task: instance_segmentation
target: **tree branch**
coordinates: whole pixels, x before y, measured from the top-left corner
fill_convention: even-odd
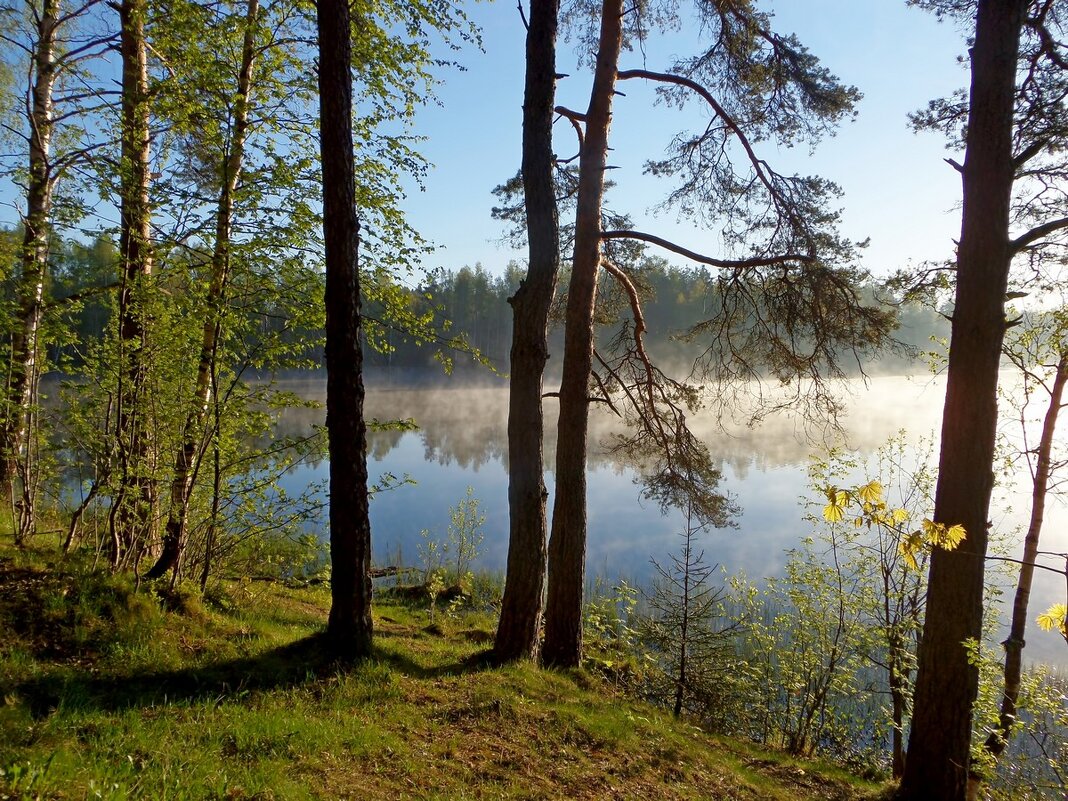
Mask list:
[[[682,86],[695,92],[711,106],[714,112],[736,136],[744,149],[751,164],[759,179],[774,197],[780,197],[767,173],[767,164],[757,156],[748,138],[739,125],[706,88],[694,81],[685,77],[668,73],[661,73],[638,69],[617,72],[618,80],[639,78]]]
[[[573,123],[578,122],[587,122],[587,115],[584,113],[575,111],[561,105],[554,107],[555,112],[573,121]]]
[[[587,396],[587,402],[595,402],[604,403],[610,406],[616,412],[615,408],[610,399],[605,397]],[[560,391],[556,391],[554,392],[546,392],[542,394],[542,398],[560,397]]]
[[[1014,255],[1035,242],[1057,231],[1068,227],[1068,217],[1050,221],[1034,228],[1012,241],[1010,244],[1011,253]]]
[[[621,239],[632,239],[653,244],[702,264],[730,270],[742,270],[777,265],[787,264],[793,262],[811,263],[815,261],[815,255],[791,253],[776,256],[756,257],[745,259],[720,259],[701,254],[654,235],[632,230],[612,230],[602,232],[601,236],[602,240]]]
[[[595,370],[591,370],[592,375],[612,411],[622,420],[623,415],[611,400],[611,393],[605,385],[599,373]],[[600,356],[595,347],[594,354],[598,361],[604,364],[604,360]]]
[[[624,271],[611,262],[602,257],[601,266],[614,277],[623,288],[628,297],[634,322],[634,330],[633,335],[636,351],[651,375],[652,366],[645,350],[644,343],[644,334],[647,329],[641,306],[641,302],[636,288]]]
[[[640,410],[641,406],[635,399],[630,387],[619,373],[619,372],[612,367],[596,348],[592,351],[594,356],[611,378],[615,380],[618,385],[633,407]],[[598,382],[603,387],[603,383],[598,376]],[[618,416],[622,417],[624,416],[617,411]],[[594,370],[593,375],[598,375]]]
[[[624,271],[603,257],[600,265],[615,278],[627,294],[631,308],[634,323],[633,338],[635,346],[635,350],[645,369],[646,378],[645,387],[645,399],[651,417],[655,417],[655,399],[653,382],[654,368],[644,346],[644,335],[647,329],[637,289]]]
[[[63,25],[67,22],[83,15],[91,8],[95,5],[99,4],[102,0],[89,0],[81,6],[72,10],[61,16],[56,20],[55,27],[57,28]]]
[[[1046,9],[1039,18],[1026,21],[1035,32],[1041,43],[1040,52],[1046,55],[1052,63],[1062,70],[1068,71],[1068,61],[1058,51],[1058,43],[1051,34],[1045,23]]]
[[[565,164],[572,162],[581,156],[581,152],[584,144],[584,133],[580,122],[585,122],[586,118],[585,114],[573,111],[563,106],[558,106],[553,109],[556,113],[570,121],[576,133],[578,141],[578,153],[571,158],[562,160],[558,159],[558,163]]]
[[[85,42],[79,46],[66,51],[56,59],[55,68],[57,72],[65,71],[68,65],[78,60],[87,53],[92,57],[101,53],[91,53],[96,48],[102,48],[106,50],[113,47],[117,38],[115,34],[109,34]]]
[[[105,285],[87,288],[63,297],[55,298],[44,304],[45,309],[51,309],[64,306],[74,302],[119,288],[119,282],[113,282]]]
[[[984,558],[989,561],[998,561],[1011,563],[1020,565],[1024,565],[1054,573],[1055,574],[1068,577],[1068,569],[1063,569],[1056,568],[1036,562],[1029,562],[1013,558],[987,555]]]
[[[1017,171],[1024,166],[1028,161],[1045,150],[1049,143],[1047,139],[1040,139],[1033,142],[1021,151],[1013,160],[1014,167]]]

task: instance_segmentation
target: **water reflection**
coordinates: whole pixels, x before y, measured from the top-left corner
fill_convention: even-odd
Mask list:
[[[806,464],[811,454],[822,446],[844,443],[863,454],[872,452],[902,428],[921,435],[936,431],[944,389],[943,379],[924,377],[878,377],[866,382],[848,381],[843,386],[847,407],[840,419],[841,428],[815,425],[783,412],[766,419],[756,426],[746,425],[746,410],[738,410],[732,419],[707,410],[690,419],[691,430],[708,444],[718,461],[740,479],[747,479],[751,469],[763,472],[782,467]],[[422,443],[425,461],[475,471],[492,461],[507,465],[507,388],[377,388],[368,386],[365,416],[381,421],[411,418],[419,426],[415,435]],[[611,434],[620,431],[618,418],[596,405],[591,413],[589,461],[592,467],[617,466],[599,445]],[[279,423],[279,433],[297,436],[326,421],[324,408],[289,409]],[[369,457],[374,460],[384,459],[405,440],[405,431],[369,431],[368,439]],[[285,381],[282,388],[325,405],[325,382],[321,380]],[[545,446],[547,469],[552,470],[555,453],[552,425],[555,414],[555,398],[546,399],[547,428]]]
[[[802,518],[801,497],[812,497],[805,472],[811,456],[825,443],[846,443],[862,457],[873,453],[901,429],[915,439],[937,436],[945,385],[943,379],[925,377],[882,377],[850,383],[841,432],[807,427],[798,419],[781,413],[751,428],[736,420],[722,420],[712,413],[698,414],[690,421],[692,429],[707,443],[723,469],[724,487],[743,509],[735,528],[712,531],[703,544],[709,561],[756,578],[779,574],[786,561],[784,551],[812,532]],[[375,553],[380,562],[395,558],[398,551],[408,564],[415,563],[422,528],[444,540],[449,510],[471,485],[487,517],[481,565],[499,571],[505,566],[507,546],[506,387],[400,389],[369,386],[365,413],[378,420],[413,418],[420,428],[414,432],[378,431],[369,434],[370,480],[387,473],[411,476],[417,483],[378,494],[371,505]],[[651,576],[650,557],[663,561],[676,547],[682,516],[643,500],[632,470],[613,462],[598,445],[619,424],[613,415],[595,408],[591,421],[590,452],[588,574],[644,582]],[[1016,531],[1026,519],[1028,488],[1006,484],[992,514],[995,530],[1011,539],[1013,553],[1023,536]],[[1064,663],[1066,655],[1062,640],[1035,628],[1028,633],[1028,659]],[[1068,513],[1062,503],[1054,503],[1047,514],[1044,550],[1068,551]],[[1054,602],[1063,602],[1064,582],[1052,574],[1037,576],[1032,598],[1033,617]],[[285,433],[306,434],[310,426],[324,423],[323,409],[288,410],[280,424]],[[286,478],[287,490],[297,491],[325,477],[325,464],[310,464]],[[553,490],[555,400],[546,399],[548,430],[545,445],[548,487]],[[325,401],[324,381],[289,382],[285,388],[310,399]]]

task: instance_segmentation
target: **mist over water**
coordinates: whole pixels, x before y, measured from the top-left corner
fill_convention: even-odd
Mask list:
[[[937,457],[937,439],[945,388],[944,378],[927,376],[881,377],[845,382],[841,395],[845,408],[838,431],[781,412],[749,427],[745,409],[726,417],[712,409],[690,418],[691,429],[706,443],[723,470],[722,487],[742,508],[734,528],[712,530],[703,540],[706,561],[755,580],[781,574],[789,550],[814,531],[803,519],[806,500],[823,505],[820,496],[810,487],[806,472],[812,457],[832,445],[850,448],[862,462],[902,430],[912,442],[933,438]],[[420,429],[409,432],[370,432],[368,468],[372,484],[386,474],[411,477],[416,483],[376,494],[371,505],[372,533],[376,562],[417,564],[421,530],[427,529],[440,541],[445,541],[449,509],[472,487],[486,517],[480,567],[503,571],[507,553],[507,386],[427,388],[389,386],[371,381],[367,390],[366,416],[381,420],[413,418]],[[643,499],[633,470],[614,462],[599,445],[619,424],[615,416],[594,404],[590,427],[587,575],[644,584],[652,577],[651,558],[663,563],[677,546],[684,519],[677,509],[663,513],[656,504]],[[1064,579],[1046,571],[1036,571],[1025,655],[1029,661],[1068,664],[1068,650],[1057,634],[1041,632],[1032,621],[1051,604],[1065,601]],[[1029,509],[1031,477],[1021,465],[1012,485],[1005,479],[995,493],[991,514],[994,536],[1007,539],[1007,555],[1019,557]],[[1043,534],[1043,551],[1068,552],[1068,510],[1062,500],[1050,499]],[[556,399],[547,398],[545,451],[551,512],[555,450]],[[324,422],[323,409],[289,409],[278,425],[290,433]],[[321,463],[296,469],[283,483],[293,493],[327,477],[327,464]],[[284,388],[309,399],[325,401],[325,380],[284,383]],[[1015,577],[1011,577],[1002,600],[1002,617],[1007,619]],[[855,483],[875,477],[857,473]]]

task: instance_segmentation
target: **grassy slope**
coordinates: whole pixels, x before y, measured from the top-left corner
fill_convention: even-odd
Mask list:
[[[325,620],[329,596],[321,589],[294,590],[266,584],[229,585],[209,609],[192,600],[179,611],[164,612],[144,592],[136,594],[125,580],[102,576],[76,578],[0,552],[0,798],[486,798],[855,799],[875,797],[879,790],[832,770],[707,735],[647,705],[625,697],[589,671],[547,672],[525,665],[494,669],[479,664],[492,628],[489,619],[472,614],[428,624],[427,611],[388,603],[376,606],[376,658],[346,671],[323,659],[314,636]]]

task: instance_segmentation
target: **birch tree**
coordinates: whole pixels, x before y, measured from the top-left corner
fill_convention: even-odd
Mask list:
[[[203,323],[192,401],[184,423],[170,483],[170,505],[160,556],[146,575],[150,578],[162,576],[169,570],[177,570],[185,545],[190,499],[203,448],[215,359],[221,343],[225,300],[231,273],[230,256],[235,200],[245,163],[245,146],[248,135],[255,80],[254,74],[259,47],[257,40],[260,6],[258,0],[248,0],[240,25],[242,32],[237,78],[228,107],[231,117],[228,127],[229,136],[218,157],[218,198],[216,206],[214,239],[210,261],[210,281],[206,302],[208,313]]]
[[[86,70],[105,53],[114,35],[93,25],[101,2],[95,0],[79,5],[69,5],[57,0],[36,2],[0,7],[0,39],[3,43],[6,65],[12,74],[26,75],[25,83],[10,95],[13,108],[4,110],[4,139],[12,142],[23,163],[7,165],[20,175],[26,210],[21,213],[23,233],[15,291],[16,301],[3,403],[0,407],[0,491],[12,498],[16,514],[16,542],[23,542],[36,524],[33,433],[38,388],[45,352],[41,340],[43,319],[48,301],[49,251],[55,213],[55,200],[59,183],[94,153],[100,142],[93,142],[86,119],[105,105],[107,93]]]

